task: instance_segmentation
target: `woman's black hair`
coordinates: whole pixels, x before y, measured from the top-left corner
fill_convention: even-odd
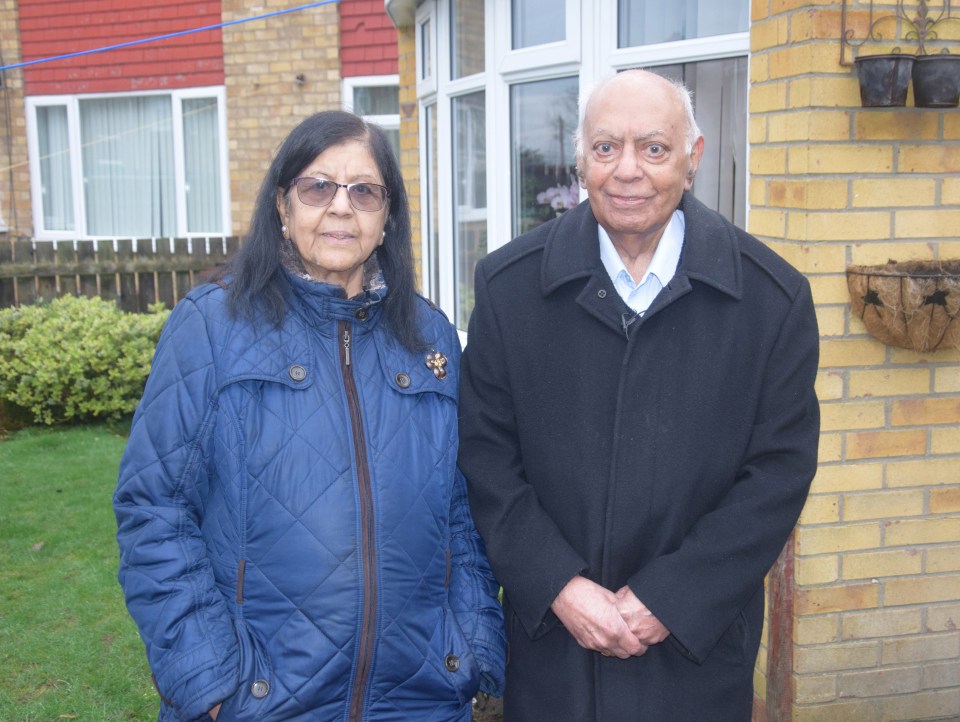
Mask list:
[[[350,141],[359,141],[367,143],[389,193],[389,203],[384,240],[376,252],[388,291],[383,304],[387,325],[401,344],[412,351],[422,350],[424,346],[417,321],[417,294],[411,243],[411,231],[407,196],[399,166],[383,130],[351,113],[343,111],[323,111],[310,116],[293,129],[281,145],[260,187],[249,230],[241,247],[219,277],[227,280],[231,311],[255,322],[260,312],[271,322],[281,325],[287,309],[284,274],[281,262],[281,221],[277,209],[278,192],[287,193],[290,182],[321,153],[331,147]]]

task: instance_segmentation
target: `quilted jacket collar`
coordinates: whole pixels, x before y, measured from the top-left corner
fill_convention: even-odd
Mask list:
[[[348,299],[341,287],[327,283],[305,279],[285,271],[296,306],[302,307],[307,322],[323,330],[331,320],[358,320],[362,319],[363,323],[358,325],[357,333],[367,332],[378,324],[382,313],[382,302],[389,291],[384,287],[377,291],[366,291],[360,296]]]

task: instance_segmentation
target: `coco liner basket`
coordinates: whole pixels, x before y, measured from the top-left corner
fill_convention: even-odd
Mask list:
[[[891,261],[884,265],[864,266],[848,266],[847,279],[853,313],[862,319],[868,331],[885,344],[921,351],[955,348],[960,347],[960,260],[912,261],[900,263]]]

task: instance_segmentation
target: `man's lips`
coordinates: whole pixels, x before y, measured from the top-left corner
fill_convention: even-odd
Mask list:
[[[648,197],[635,195],[613,194],[608,193],[607,196],[614,204],[618,205],[633,206],[642,205],[649,202],[650,198]]]

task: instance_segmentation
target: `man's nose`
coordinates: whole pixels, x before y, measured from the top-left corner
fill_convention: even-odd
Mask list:
[[[642,176],[644,172],[642,160],[638,149],[629,145],[625,145],[622,152],[616,167],[616,174],[619,179],[623,180],[627,180]]]

